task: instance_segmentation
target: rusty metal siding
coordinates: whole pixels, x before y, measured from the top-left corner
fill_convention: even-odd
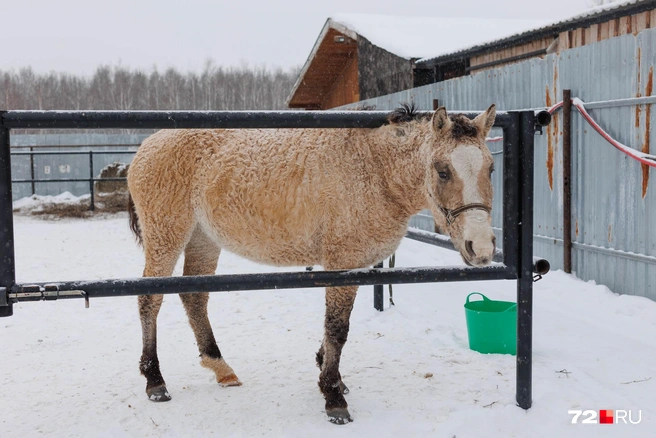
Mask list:
[[[647,169],[611,146],[574,111],[572,122],[572,179],[573,269],[579,278],[606,285],[615,292],[656,298],[656,171]],[[648,29],[635,36],[630,34],[550,55],[479,72],[471,75],[368,100],[357,104],[371,106],[377,109],[392,109],[400,103],[413,101],[421,109],[432,109],[432,99],[437,99],[450,110],[484,110],[493,101],[500,110],[538,108],[552,105],[562,99],[562,89],[572,89],[572,95],[586,102],[595,102],[653,95],[653,78],[656,61],[656,29]],[[535,159],[535,254],[549,259],[554,269],[562,269],[562,210],[562,113],[557,113],[552,123],[541,136],[536,136]],[[621,105],[609,103],[596,105],[589,112],[614,138],[631,147],[645,151],[656,152],[655,116],[649,105]],[[493,226],[501,227],[501,172],[495,172],[493,179],[495,191]],[[412,222],[431,230],[431,224],[423,217]],[[501,143],[489,143],[492,152],[501,150]],[[497,170],[501,170],[501,155],[495,155]]]

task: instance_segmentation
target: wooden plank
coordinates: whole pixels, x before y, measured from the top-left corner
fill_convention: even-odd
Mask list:
[[[649,28],[648,23],[649,17],[648,12],[650,11],[646,11],[635,15],[636,19],[636,25],[634,31],[636,35],[640,32]]]
[[[569,33],[570,32],[561,32],[559,36],[559,45],[558,52],[565,51],[563,50],[567,50],[570,48]]]
[[[630,33],[631,33],[631,20],[629,16],[619,17],[619,27],[618,36],[624,35]]]
[[[610,24],[609,22],[605,22],[600,24],[600,33],[599,40],[601,41],[609,39],[610,35]]]
[[[590,33],[589,38],[586,38],[586,42],[587,40],[589,45],[590,44],[598,41],[598,24],[594,24],[589,27],[589,28]]]
[[[615,37],[620,35],[619,30],[619,19],[614,19],[609,22],[610,24],[610,38]]]

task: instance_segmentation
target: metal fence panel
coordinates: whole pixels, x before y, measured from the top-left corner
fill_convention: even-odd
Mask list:
[[[55,151],[89,151],[136,150],[136,145],[141,143],[148,134],[97,134],[89,133],[69,134],[20,134],[11,136],[12,152],[24,152],[32,150],[40,152]],[[45,179],[89,178],[89,155],[46,155],[40,154],[33,157],[33,162],[28,155],[12,155],[12,179],[31,179],[31,167],[34,166],[34,179]],[[36,195],[57,195],[67,191],[78,197],[90,193],[89,182],[49,182],[47,183],[35,183],[34,187]],[[93,161],[93,176],[98,176],[100,172],[105,166],[114,162],[130,163],[133,157],[128,154],[94,154]],[[16,200],[33,194],[31,183],[13,183],[12,188],[12,199]]]

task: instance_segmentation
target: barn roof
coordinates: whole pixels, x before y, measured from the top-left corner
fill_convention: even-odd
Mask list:
[[[422,17],[375,15],[363,14],[336,14],[327,20],[319,35],[309,56],[303,67],[287,101],[289,107],[310,107],[317,101],[318,97],[326,95],[343,70],[357,54],[357,39],[363,37],[375,45],[402,58],[411,59],[424,58],[460,49],[492,38],[501,37],[509,33],[532,28],[544,24],[545,20],[517,20],[513,19]]]
[[[547,20],[467,17],[423,17],[356,14],[335,14],[329,20],[340,24],[346,28],[364,37],[372,43],[398,56],[408,59],[427,58],[443,53],[447,53],[489,40],[506,36],[517,32],[524,31],[548,24]]]
[[[499,39],[492,35],[466,47],[456,50],[441,51],[418,60],[419,64],[431,65],[448,62],[484,53],[550,36],[556,36],[561,32],[572,30],[624,16],[635,14],[656,8],[656,0],[625,0],[590,8],[589,10],[555,22],[543,23],[534,27],[507,33]]]

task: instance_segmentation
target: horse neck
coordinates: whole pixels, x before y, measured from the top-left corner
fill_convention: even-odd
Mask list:
[[[371,171],[379,175],[381,185],[385,198],[393,203],[406,213],[412,215],[424,208],[426,203],[424,191],[425,168],[421,156],[420,146],[422,138],[425,134],[420,126],[413,128],[407,128],[404,135],[399,135],[396,127],[392,125],[382,127],[371,132],[371,138],[368,143],[375,161],[374,167]]]

